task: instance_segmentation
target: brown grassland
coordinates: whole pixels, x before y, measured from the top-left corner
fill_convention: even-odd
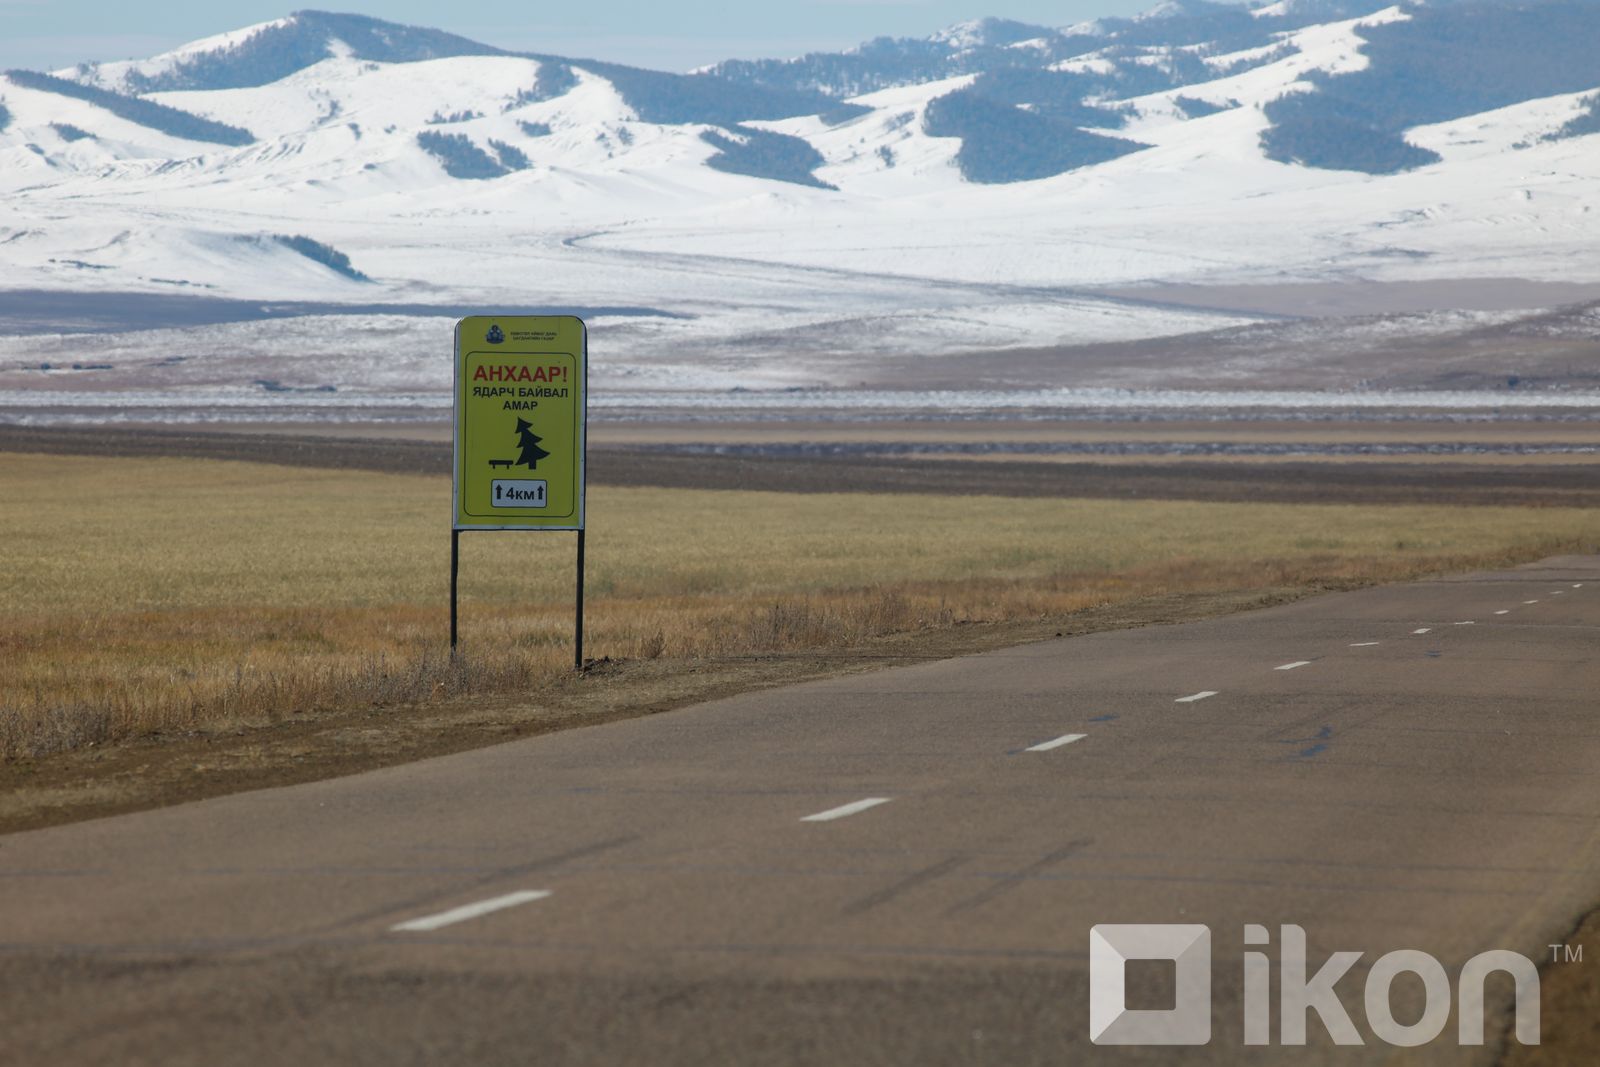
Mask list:
[[[463,655],[453,662],[447,652],[448,478],[211,461],[0,454],[0,759],[23,759],[129,739],[254,727],[335,711],[520,693],[571,674],[572,535],[474,534],[463,538]],[[1592,547],[1600,538],[1600,512],[1592,509],[1257,504],[679,490],[601,487],[589,489],[589,651],[594,656],[693,666],[731,657],[856,647],[887,635],[1068,615],[1142,597],[1209,591],[1306,591],[1511,563]]]

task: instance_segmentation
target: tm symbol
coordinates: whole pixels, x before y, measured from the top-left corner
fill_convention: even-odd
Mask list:
[[[1582,963],[1584,958],[1582,945],[1551,944],[1547,946],[1551,953],[1551,962],[1556,964],[1565,963]]]

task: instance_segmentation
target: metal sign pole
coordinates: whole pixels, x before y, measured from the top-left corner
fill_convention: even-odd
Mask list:
[[[451,546],[450,591],[450,646],[452,659],[456,652],[458,640],[458,586],[460,530],[452,529]]]
[[[580,528],[577,532],[576,593],[575,643],[575,669],[582,671],[584,663],[583,651],[584,643],[584,588],[585,566],[585,530]]]

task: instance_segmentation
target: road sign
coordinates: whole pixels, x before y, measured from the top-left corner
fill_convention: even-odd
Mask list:
[[[562,530],[577,531],[574,664],[582,670],[585,549],[584,509],[587,396],[587,330],[582,320],[571,316],[470,316],[457,322],[454,349],[454,443],[450,581],[450,647],[454,656],[458,642],[458,583],[461,533],[470,530]]]
[[[584,526],[584,465],[586,438],[586,327],[580,319],[570,316],[471,316],[458,322],[455,337],[454,451],[454,530],[582,530]]]

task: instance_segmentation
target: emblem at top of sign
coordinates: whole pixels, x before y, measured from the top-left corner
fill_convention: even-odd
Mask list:
[[[486,335],[486,342],[492,344],[500,344],[504,342],[505,338],[504,332],[498,324],[491,325]]]

